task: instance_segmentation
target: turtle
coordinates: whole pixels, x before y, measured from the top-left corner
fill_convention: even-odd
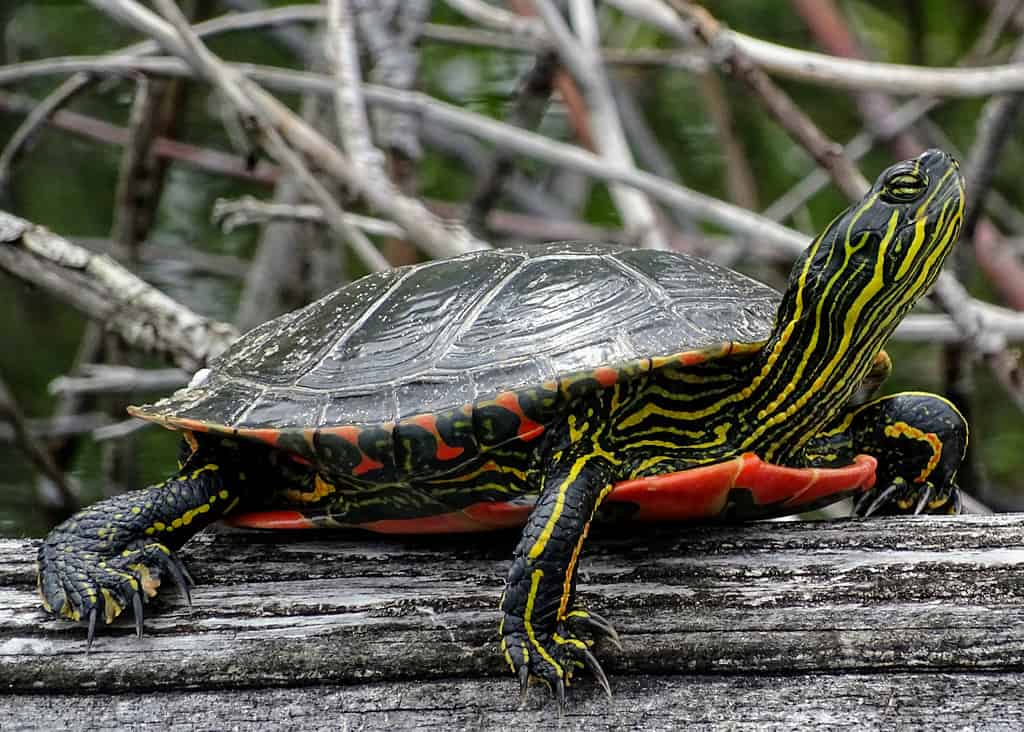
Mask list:
[[[796,261],[783,293],[708,260],[681,253],[579,241],[486,250],[366,275],[307,306],[255,327],[174,395],[129,411],[184,435],[179,469],[162,483],[99,501],[55,527],[38,548],[38,584],[46,611],[87,624],[90,645],[100,616],[109,624],[131,603],[141,637],[144,602],[168,579],[187,593],[193,584],[177,552],[196,532],[220,518],[253,528],[360,528],[383,533],[448,533],[522,527],[500,602],[500,650],[524,690],[533,681],[545,682],[564,709],[566,685],[586,667],[610,696],[610,686],[593,650],[595,641],[621,642],[611,623],[577,602],[577,568],[592,523],[710,519],[751,520],[801,512],[853,496],[857,514],[959,513],[957,472],[967,446],[967,424],[952,402],[924,392],[874,395],[892,366],[883,346],[895,327],[935,280],[959,232],[964,212],[964,182],[957,162],[944,151],[931,150],[884,170],[863,198],[835,218]]]

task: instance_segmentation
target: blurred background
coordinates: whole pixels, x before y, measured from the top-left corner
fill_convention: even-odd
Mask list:
[[[366,273],[366,263],[321,223],[287,218],[267,226],[265,213],[248,213],[245,196],[291,206],[307,201],[300,186],[251,146],[222,98],[206,82],[150,78],[126,71],[95,77],[10,157],[0,161],[0,208],[51,229],[90,249],[110,253],[144,279],[199,313],[246,329]],[[817,165],[743,84],[698,42],[684,45],[619,3],[596,3],[604,74],[635,166],[713,197],[767,215],[811,237],[849,202],[826,177],[815,187]],[[537,23],[532,2],[364,2],[351,2],[363,77],[374,84],[423,92],[435,99],[588,150],[599,149],[593,102],[551,51],[524,27],[480,15],[490,8]],[[166,369],[167,361],[134,352],[52,295],[0,269],[0,375],[8,392],[4,414],[15,407],[81,503],[160,479],[172,469],[179,445],[171,432],[127,424],[124,408],[174,388],[130,389],[84,392],[55,390],[54,380],[97,364]],[[648,237],[623,220],[607,183],[536,155],[499,156],[491,143],[426,118],[375,105],[368,116],[387,171],[401,192],[420,198],[441,218],[462,220],[477,236],[497,246],[514,241],[590,238],[646,245]],[[732,30],[785,46],[892,63],[948,67],[1008,63],[1024,37],[1024,3],[992,0],[909,0],[899,3],[864,0],[730,0],[702,5]],[[951,394],[970,416],[972,456],[962,485],[998,511],[1024,506],[1024,422],[1015,393],[1019,354],[1006,350],[1000,380],[965,345],[896,341],[888,347],[897,367],[884,391],[915,389]],[[992,113],[988,97],[929,100],[836,88],[774,76],[777,85],[833,142],[855,143],[860,171],[869,179],[894,161],[938,145],[966,161]],[[963,242],[951,267],[974,297],[1010,308],[1024,303],[1024,279],[1014,279],[1024,248],[1024,138],[1019,115],[1004,113],[1005,141],[983,171],[993,178],[984,206],[987,239]],[[85,2],[7,2],[0,5],[0,62],[11,68],[35,60],[107,54],[143,38]],[[792,255],[657,202],[653,208],[662,245],[716,259],[781,288]],[[11,424],[0,419],[0,536],[41,536],[70,506],[17,445]],[[307,17],[208,37],[209,49],[225,60],[324,72],[323,23],[312,4]],[[0,85],[0,148],[6,152],[28,113],[69,77],[50,73],[16,78]],[[275,90],[278,97],[329,137],[337,130],[329,97]],[[192,21],[295,5],[284,2],[185,0],[181,6]],[[369,228],[366,235],[393,266],[428,257],[395,231]],[[324,183],[348,212],[373,214],[353,192],[328,179]],[[910,102],[918,104],[915,121],[894,121]]]

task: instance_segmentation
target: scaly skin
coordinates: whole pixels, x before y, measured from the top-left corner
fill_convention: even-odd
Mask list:
[[[248,489],[246,470],[255,476],[261,462],[266,462],[267,451],[220,441],[203,447],[188,435],[189,453],[178,473],[160,484],[109,498],[80,511],[56,527],[43,542],[38,551],[38,584],[45,609],[72,620],[88,620],[90,645],[98,616],[110,624],[130,603],[133,607],[138,635],[142,634],[142,602],[155,595],[164,578],[170,576],[187,597],[190,578],[175,553],[194,534],[234,509]]]

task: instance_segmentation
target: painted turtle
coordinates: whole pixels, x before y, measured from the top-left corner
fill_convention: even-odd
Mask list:
[[[683,254],[571,242],[479,252],[371,275],[251,331],[182,391],[131,413],[184,433],[185,448],[180,470],[163,483],[98,502],[56,527],[39,548],[39,582],[45,608],[69,619],[88,619],[90,643],[98,615],[110,622],[130,603],[141,635],[143,601],[167,577],[187,591],[190,581],[174,552],[205,525],[230,514],[241,525],[257,527],[359,527],[382,532],[455,532],[524,525],[501,602],[501,649],[525,689],[531,678],[546,681],[561,702],[574,668],[586,666],[609,688],[590,647],[596,635],[618,640],[608,621],[576,605],[576,568],[590,525],[597,515],[612,519],[759,518],[797,512],[856,494],[859,511],[955,513],[960,509],[955,476],[968,439],[964,419],[948,401],[932,394],[902,393],[860,403],[857,390],[877,386],[891,367],[882,347],[896,325],[935,279],[960,230],[965,194],[957,162],[939,150],[887,168],[864,199],[837,217],[796,262],[784,295],[723,267]]]

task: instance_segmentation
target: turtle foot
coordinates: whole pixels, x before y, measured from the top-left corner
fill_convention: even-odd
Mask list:
[[[163,577],[170,576],[190,605],[189,587],[194,583],[178,557],[165,545],[155,542],[141,542],[116,554],[110,554],[90,545],[79,536],[62,532],[58,526],[44,541],[38,552],[38,583],[44,606],[51,613],[74,620],[88,622],[87,644],[91,647],[98,617],[109,624],[130,605],[133,611],[137,636],[141,637],[143,632],[143,603],[157,594]]]
[[[958,487],[954,484],[939,488],[932,481],[910,482],[898,477],[886,485],[868,492],[859,497],[854,506],[855,514],[862,517],[877,515],[955,515],[961,512],[961,503]]]
[[[574,610],[558,623],[553,632],[545,633],[524,623],[522,619],[506,614],[502,626],[502,650],[509,665],[519,678],[521,704],[525,704],[531,682],[539,681],[547,685],[557,700],[560,715],[564,716],[566,709],[566,687],[570,685],[576,670],[586,668],[597,680],[608,699],[613,700],[610,684],[598,660],[591,650],[594,640],[578,637],[577,631],[608,639],[621,650],[621,644],[618,635],[607,621],[598,615],[582,610]]]

